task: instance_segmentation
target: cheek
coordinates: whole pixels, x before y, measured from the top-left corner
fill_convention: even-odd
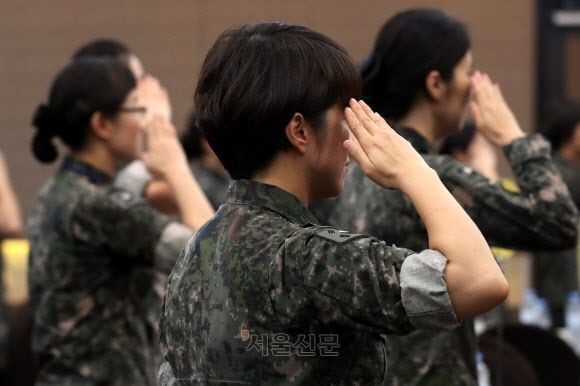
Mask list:
[[[463,102],[465,104],[467,104],[471,95],[471,84],[468,76],[464,80],[462,96]]]
[[[346,149],[345,151],[343,144],[350,136],[350,131],[346,125],[346,122],[342,121],[340,125],[340,126],[336,132],[337,133],[335,137],[334,144],[336,155],[341,155],[342,153],[346,153]]]
[[[140,135],[141,135],[139,126],[132,122],[127,124],[121,128],[122,132],[119,137],[119,146],[121,151],[125,153],[130,154],[134,156],[137,154],[140,147],[139,145]]]
[[[466,114],[467,112],[468,104],[470,96],[470,84],[468,80],[463,84],[462,84],[457,88],[456,93],[455,101],[451,103],[453,110],[454,110],[453,115],[457,115],[457,119],[461,120],[465,119]]]
[[[132,141],[136,141],[138,137],[140,132],[140,128],[138,124],[135,122],[130,122],[126,127],[126,136],[128,140]]]

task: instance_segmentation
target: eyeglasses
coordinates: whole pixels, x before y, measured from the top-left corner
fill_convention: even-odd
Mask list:
[[[135,106],[131,107],[121,107],[118,112],[122,112],[133,113],[136,115],[141,116],[145,115],[147,111],[147,107],[141,106]]]

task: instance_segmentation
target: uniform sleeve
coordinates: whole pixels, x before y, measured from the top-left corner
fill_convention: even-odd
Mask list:
[[[147,184],[152,180],[152,176],[146,167],[143,161],[139,160],[135,160],[124,167],[117,174],[114,181],[114,185],[119,188],[127,191],[138,197],[142,196],[144,190]]]
[[[451,302],[444,277],[444,273],[447,263],[446,257],[436,250],[425,250],[421,252],[409,255],[403,262],[400,275],[403,304],[412,324],[419,329],[435,328],[444,329],[455,328],[458,324],[458,320]]]
[[[164,361],[160,367],[158,374],[158,385],[163,386],[178,386],[178,383],[174,375],[173,371],[168,361]]]
[[[445,156],[426,156],[426,161],[435,169],[446,186],[478,226],[490,244],[528,250],[569,248],[574,245],[576,237],[577,211],[566,186],[550,155],[550,145],[539,135],[532,135],[514,141],[503,149],[513,171],[517,184],[512,186],[501,182],[494,184],[478,172]]]
[[[340,232],[333,230],[325,230],[316,233],[300,250],[308,252],[303,264],[303,284],[313,302],[318,318],[325,323],[335,323],[379,333],[406,333],[416,328],[437,329],[449,330],[457,327],[459,323],[450,300],[444,278],[446,258],[436,251],[424,251],[418,254],[406,249],[387,246],[384,242],[361,235],[351,235],[341,232],[329,236],[329,232]],[[289,252],[293,252],[297,245],[292,245]]]
[[[155,267],[164,272],[169,272],[180,251],[185,245],[192,233],[189,229],[178,223],[172,222],[165,216],[157,212],[141,199],[126,191],[113,188],[101,194],[83,197],[73,211],[71,225],[71,232],[74,237],[84,242],[107,251],[116,258],[133,260],[138,263]]]

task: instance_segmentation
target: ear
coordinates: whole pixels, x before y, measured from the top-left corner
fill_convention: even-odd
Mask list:
[[[436,70],[431,70],[428,74],[425,80],[425,87],[427,92],[427,96],[433,100],[438,101],[444,96],[446,89],[446,83],[441,76],[440,72]]]
[[[301,113],[295,113],[292,118],[286,126],[285,131],[287,138],[294,148],[302,154],[305,154],[309,141],[311,141],[311,133],[309,129],[309,125]]]
[[[97,138],[103,140],[108,140],[111,136],[112,127],[110,119],[106,118],[101,112],[96,112],[92,114],[90,119],[91,129],[91,133]]]

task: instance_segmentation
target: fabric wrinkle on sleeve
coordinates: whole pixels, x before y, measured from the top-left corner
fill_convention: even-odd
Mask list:
[[[170,222],[163,229],[155,247],[155,267],[167,273],[169,273],[173,267],[174,263],[182,249],[186,246],[193,233],[189,228],[182,224],[177,222]]]
[[[551,159],[551,145],[545,140],[541,134],[534,133],[521,138],[519,138],[508,144],[503,147],[502,150],[504,154],[508,159],[512,167],[515,171],[525,163],[532,159]]]
[[[436,250],[425,250],[419,253],[409,255],[402,264],[400,275],[400,282],[402,294],[402,302],[411,323],[418,329],[436,329],[451,330],[460,325],[451,302],[444,277],[444,273],[447,263],[446,257]]]
[[[444,184],[476,224],[490,244],[503,247],[528,250],[550,250],[570,247],[575,243],[576,235],[577,212],[566,186],[550,155],[548,143],[539,135],[534,134],[518,139],[503,147],[504,153],[514,173],[517,190],[500,183],[491,183],[486,177],[445,155],[428,156],[424,159],[436,170]]]

